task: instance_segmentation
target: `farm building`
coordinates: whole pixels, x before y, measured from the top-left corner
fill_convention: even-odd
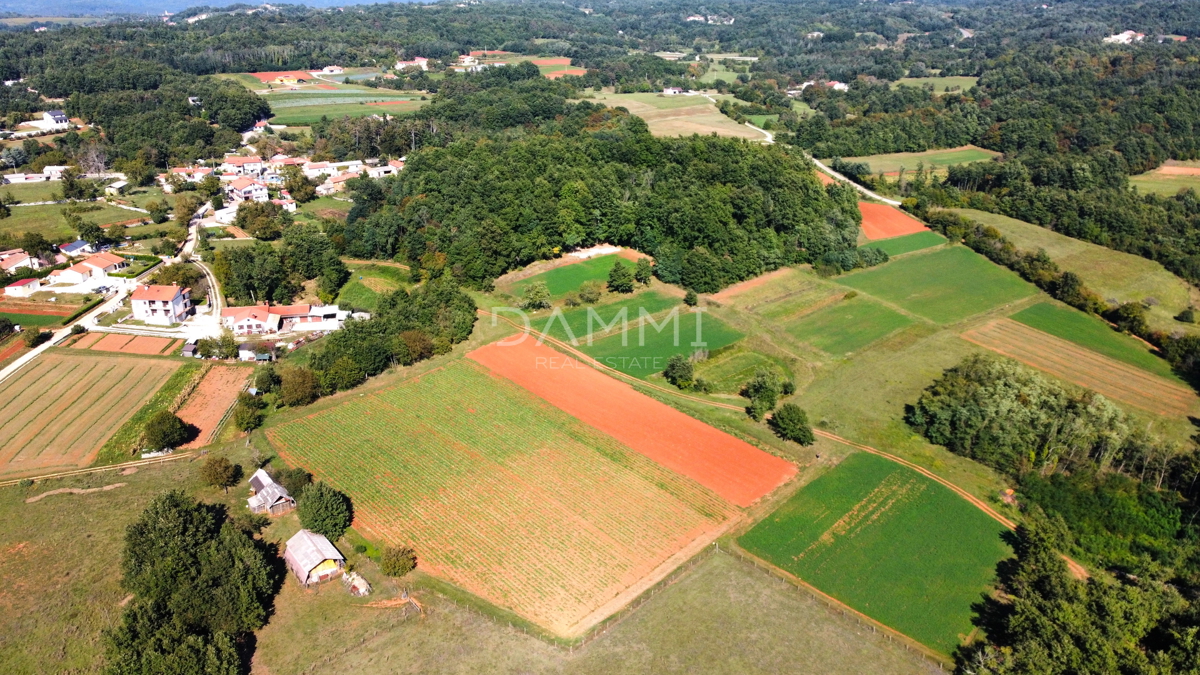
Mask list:
[[[122,196],[129,184],[127,181],[119,180],[105,187],[105,194],[112,196]]]
[[[331,579],[341,574],[346,560],[327,538],[319,534],[306,530],[301,530],[287,542],[284,557],[289,569],[295,574],[300,583],[306,586]]]
[[[252,495],[248,500],[248,508],[255,513],[267,513],[271,515],[281,515],[295,508],[296,504],[295,499],[288,494],[285,488],[278,484],[263,470],[259,469],[251,477],[249,481]]]

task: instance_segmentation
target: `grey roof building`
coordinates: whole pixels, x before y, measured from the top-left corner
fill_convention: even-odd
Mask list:
[[[345,564],[344,556],[322,535],[306,530],[301,530],[287,542],[284,557],[289,569],[295,574],[301,584],[306,585],[322,582],[341,574]]]

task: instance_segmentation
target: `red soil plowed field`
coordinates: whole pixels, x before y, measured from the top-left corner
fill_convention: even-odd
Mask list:
[[[837,182],[834,178],[823,172],[819,170],[815,172],[818,179],[823,186],[833,184]]]
[[[662,465],[694,480],[739,506],[749,506],[791,478],[797,471],[793,464],[769,454],[638,392],[628,385],[603,374],[592,367],[527,338],[516,346],[489,345],[469,353],[468,357],[486,366],[494,372],[513,381],[573,416],[611,436]]]
[[[139,354],[149,355],[162,353],[174,340],[166,338],[143,336],[137,336],[123,347],[120,351],[124,353]]]
[[[178,366],[176,362],[58,352],[44,354],[14,376],[0,384],[0,476],[28,475],[49,470],[81,467],[92,461],[96,453],[113,432],[147,401]]]
[[[338,89],[334,86],[329,84],[319,84],[314,88],[325,90],[334,90]]]
[[[898,209],[887,205],[859,201],[858,205],[863,217],[862,229],[867,239],[872,240],[878,240],[910,234],[927,230],[926,226],[911,216]]]
[[[0,346],[0,362],[2,362],[14,355],[24,347],[23,341],[19,339],[15,339],[8,345]]]
[[[571,59],[567,57],[562,57],[558,58],[550,58],[536,59],[532,60],[532,64],[540,66],[563,65],[570,65]]]
[[[74,349],[87,349],[94,345],[98,341],[106,335],[102,333],[90,332],[82,337],[70,347]]]
[[[112,333],[104,335],[101,339],[92,346],[92,349],[99,351],[120,352],[128,344],[132,341],[134,336]]]
[[[545,73],[544,76],[548,79],[558,79],[558,78],[570,75],[577,76],[582,76],[587,74],[586,69],[580,68],[569,68],[564,70]]]
[[[623,445],[474,362],[462,359],[425,375],[361,397],[353,396],[331,407],[267,430],[267,438],[289,464],[302,466],[354,498],[355,526],[379,543],[413,545],[423,569],[563,636],[578,636],[600,620],[612,614],[737,522],[736,510],[716,494]]]
[[[184,446],[184,448],[202,447],[208,443],[224,415],[235,402],[239,393],[252,373],[254,368],[234,366],[216,366],[209,370],[177,414],[185,422],[196,426],[201,430],[196,439]]]
[[[235,226],[226,226],[227,233],[238,239],[253,239],[250,235],[240,228]]]
[[[964,339],[1076,384],[1093,390],[1107,397],[1156,413],[1175,416],[1194,414],[1200,401],[1192,390],[1159,378],[1136,367],[1101,355],[1067,341],[1007,319],[998,319],[963,334]]]
[[[78,309],[79,305],[61,305],[53,307],[48,307],[46,303],[11,301],[4,301],[0,303],[0,313],[25,314],[29,315],[52,316],[69,316]]]
[[[301,71],[272,71],[274,72],[247,73],[265,83],[272,82],[275,78],[288,76],[299,79],[308,80],[316,79],[310,73]]]

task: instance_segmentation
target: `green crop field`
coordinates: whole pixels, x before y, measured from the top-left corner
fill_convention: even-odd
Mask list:
[[[9,319],[14,325],[38,327],[42,327],[57,326],[67,317],[63,316],[38,315],[0,312],[0,317]]]
[[[944,77],[902,78],[893,83],[893,88],[903,86],[923,87],[928,84],[933,84],[935,93],[941,94],[952,88],[964,92],[975,86],[979,77],[969,76],[948,76]]]
[[[833,355],[842,355],[858,351],[876,340],[913,323],[911,319],[873,300],[860,296],[824,307],[797,320],[788,326],[788,332],[797,339]]]
[[[425,103],[421,101],[409,101],[400,103],[371,105],[364,103],[338,103],[291,106],[279,109],[270,120],[272,124],[289,126],[298,125],[311,125],[320,121],[322,117],[334,118],[367,116],[376,114],[381,115],[387,114],[397,116],[412,114]],[[392,99],[376,99],[380,100],[394,100]]]
[[[38,233],[53,242],[69,241],[75,238],[76,232],[68,227],[61,212],[65,204],[34,205],[11,207],[11,216],[0,221],[0,233],[18,235],[27,232]],[[101,204],[98,210],[78,214],[85,220],[100,225],[126,221],[146,216],[141,213]]]
[[[1192,189],[1200,191],[1200,175],[1180,175],[1164,174],[1156,170],[1130,177],[1130,186],[1136,187],[1143,193],[1154,193],[1166,196],[1174,196],[1181,190]]]
[[[971,604],[979,602],[995,575],[995,565],[1011,553],[1000,537],[1005,528],[947,488],[903,466],[869,453],[856,453],[800,490],[786,503],[740,538],[739,543],[751,552],[792,573],[857,610],[937,650],[949,654],[973,631]]]
[[[1006,303],[1036,294],[1036,289],[1013,273],[992,263],[982,256],[963,246],[954,246],[918,256],[908,256],[865,271],[848,274],[838,279],[840,283],[896,304],[907,310],[941,324],[952,323]]]
[[[1120,302],[1144,301],[1153,298],[1147,317],[1153,328],[1170,332],[1177,330],[1200,330],[1194,326],[1174,321],[1172,317],[1189,306],[1190,300],[1189,285],[1156,262],[1144,258],[1075,239],[1036,225],[997,214],[967,209],[953,210],[981,224],[994,227],[1020,249],[1030,251],[1042,249],[1064,270],[1078,274],[1086,285],[1106,300]]]
[[[737,346],[701,362],[696,365],[696,376],[703,378],[711,384],[715,392],[735,394],[753,377],[757,369],[762,368],[776,371],[791,379],[795,376],[782,360]]]
[[[871,242],[861,247],[883,250],[891,256],[896,256],[947,243],[947,239],[935,231],[930,230],[912,234]]]
[[[696,325],[700,314],[679,306],[677,315],[672,317],[671,313],[661,313],[653,319],[663,328],[659,331],[648,320],[641,326],[633,316],[623,345],[623,336],[618,333],[595,341],[591,346],[581,343],[579,349],[602,364],[639,378],[646,378],[662,371],[670,357],[676,354],[690,355],[701,349],[713,351],[732,344],[741,339],[743,334],[714,316],[705,314],[699,321],[699,332]],[[701,340],[703,345],[692,344]]]
[[[760,127],[768,120],[774,122],[778,121],[779,115],[777,114],[764,114],[760,115],[748,115],[747,118],[753,125]]]
[[[267,436],[286,461],[305,467],[354,499],[356,526],[380,543],[414,545],[425,570],[559,634],[574,633],[576,623],[695,538],[727,521],[734,510],[716,495],[582,423],[511,382],[497,378],[476,363],[461,359],[431,373],[269,429]]]
[[[1153,354],[1148,346],[1135,338],[1118,332],[1101,319],[1071,308],[1046,302],[1034,305],[1011,316],[1013,320],[1087,348],[1109,357],[1141,368],[1166,378],[1178,381],[1169,364],[1163,359]]]
[[[516,282],[511,285],[511,292],[515,295],[521,295],[528,286],[537,281],[544,281],[552,296],[556,298],[577,290],[585,281],[594,280],[606,281],[609,273],[618,259],[632,271],[633,263],[614,254],[587,259],[576,263],[560,266]]]
[[[878,155],[843,158],[848,162],[859,162],[868,164],[873,173],[892,173],[902,170],[915,171],[920,163],[927,169],[938,169],[953,165],[989,160],[1001,153],[970,146],[963,146],[959,148],[932,150],[922,152],[882,154]]]
[[[351,267],[350,280],[342,287],[335,302],[344,309],[349,308],[361,309],[370,312],[375,311],[380,296],[386,293],[410,286],[410,278],[408,272],[400,268],[378,265],[368,265],[359,267]]]

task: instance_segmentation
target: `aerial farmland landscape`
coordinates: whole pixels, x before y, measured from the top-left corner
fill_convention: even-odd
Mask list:
[[[50,0],[35,9],[0,0],[0,645],[0,673],[247,674],[358,673],[1188,675],[1200,665],[1200,27],[1195,0],[1042,4],[963,1],[751,0],[724,3],[512,0],[187,6],[182,0]]]

